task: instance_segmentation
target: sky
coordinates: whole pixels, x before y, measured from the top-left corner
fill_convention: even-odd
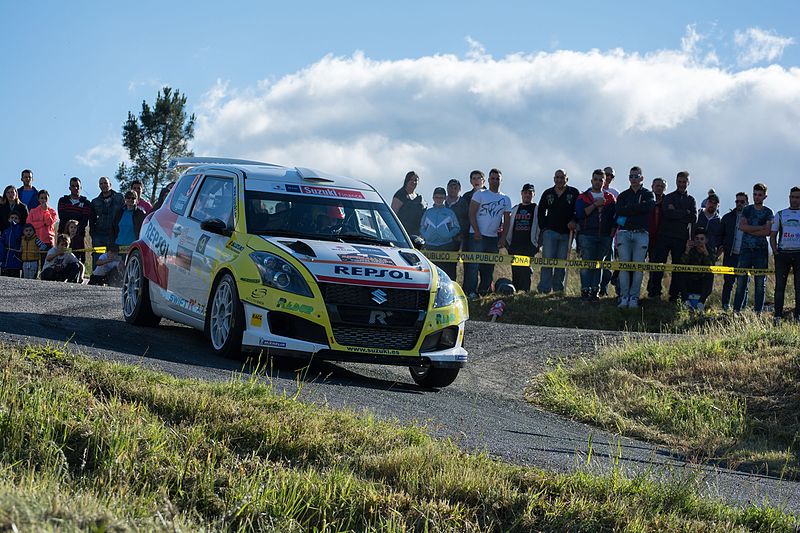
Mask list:
[[[0,146],[0,185],[17,184],[23,167],[34,170],[34,185],[55,197],[66,194],[69,176],[81,177],[87,197],[97,196],[99,176],[112,176],[125,156],[120,133],[128,111],[139,112],[143,100],[153,102],[161,86],[172,86],[187,95],[189,110],[197,116],[196,135],[191,145],[196,155],[255,159],[290,166],[308,167],[364,179],[389,198],[412,168],[421,176],[420,190],[428,200],[433,188],[456,176],[467,187],[469,170],[501,168],[506,192],[517,202],[522,183],[533,182],[539,194],[551,185],[554,169],[566,168],[572,185],[585,190],[593,169],[610,165],[617,169],[617,188],[627,188],[627,170],[641,165],[647,178],[666,177],[672,190],[676,172],[686,169],[693,175],[690,191],[700,200],[712,186],[721,195],[723,210],[732,207],[734,193],[762,180],[771,187],[767,205],[785,207],[789,188],[800,181],[800,1],[750,2],[414,2],[145,2],[0,2]]]

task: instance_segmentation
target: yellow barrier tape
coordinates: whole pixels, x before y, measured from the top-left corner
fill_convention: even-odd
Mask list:
[[[106,246],[97,246],[99,247],[87,248],[75,249],[71,248],[67,248],[66,251],[75,253],[76,252],[104,253],[108,250]],[[127,252],[130,246],[119,246],[119,252],[122,253]],[[38,253],[47,254],[50,250],[42,250]]]
[[[739,274],[762,275],[775,273],[770,269],[737,268],[719,265],[705,266],[643,262],[627,262],[573,259],[551,259],[494,253],[433,251],[428,249],[422,253],[432,261],[443,262],[463,262],[485,264],[520,266],[536,266],[575,269],[593,269],[604,268],[612,270],[638,271],[649,272],[681,272],[723,274]]]

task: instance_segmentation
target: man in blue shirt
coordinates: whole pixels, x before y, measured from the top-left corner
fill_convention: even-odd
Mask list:
[[[742,212],[740,226],[743,233],[739,257],[738,268],[745,268],[766,269],[768,265],[768,239],[770,235],[774,216],[772,211],[762,204],[767,196],[767,186],[762,183],[756,183],[753,188],[753,204],[745,207]],[[734,312],[740,312],[747,298],[748,286],[748,274],[740,274],[737,280],[737,286],[734,301]],[[754,311],[759,314],[763,309],[765,294],[766,275],[755,275],[755,286]]]

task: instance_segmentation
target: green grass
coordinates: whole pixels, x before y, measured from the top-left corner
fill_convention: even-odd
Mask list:
[[[800,399],[800,325],[785,323],[775,328],[769,319],[744,315],[701,328],[689,335],[669,341],[652,339],[628,339],[622,344],[605,348],[599,358],[558,365],[536,379],[528,394],[530,400],[550,410],[627,435],[670,446],[697,460],[710,461],[741,470],[794,479],[800,479],[800,420],[797,413]]]
[[[585,472],[563,475],[502,463],[482,454],[466,454],[450,442],[432,439],[424,429],[380,421],[367,414],[332,410],[274,393],[261,377],[240,376],[223,383],[183,380],[135,367],[71,356],[54,347],[0,345],[0,531],[230,531],[263,530],[300,531],[521,531],[540,530],[611,531],[793,531],[799,519],[767,505],[735,508],[698,496],[695,479],[659,485],[644,475],[628,479],[615,470],[605,477]]]

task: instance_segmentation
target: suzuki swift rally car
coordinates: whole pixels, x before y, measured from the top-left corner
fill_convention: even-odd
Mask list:
[[[468,359],[462,344],[468,311],[462,289],[413,247],[397,218],[379,194],[365,182],[309,170],[246,161],[199,158],[178,163],[186,168],[160,209],[148,215],[127,257],[122,295],[123,315],[129,324],[156,325],[162,317],[205,331],[216,354],[235,358],[243,350],[262,351],[274,355],[409,366],[413,380],[425,387],[443,387],[451,384]]]

